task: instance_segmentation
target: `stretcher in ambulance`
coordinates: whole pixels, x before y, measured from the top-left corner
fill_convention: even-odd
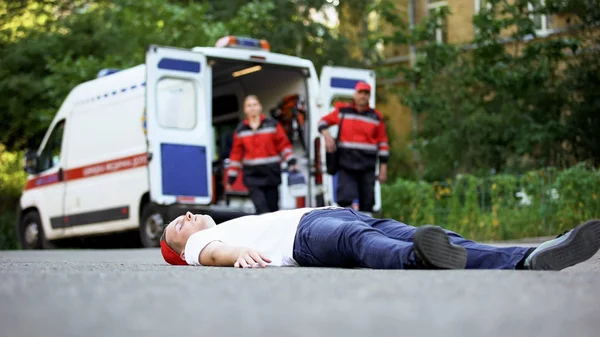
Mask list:
[[[292,143],[300,174],[306,178],[303,185],[297,173],[289,178],[284,162],[280,192],[280,209],[335,205],[335,178],[325,174],[324,143],[317,129],[318,120],[332,109],[333,100],[340,97],[351,97],[356,81],[365,81],[375,88],[375,75],[371,70],[324,66],[319,79],[311,60],[271,52],[268,42],[244,37],[227,36],[219,40],[216,46],[185,49],[153,45],[147,48],[145,63],[128,69],[101,71],[96,78],[78,85],[69,93],[56,114],[39,148],[26,154],[24,168],[30,174],[19,204],[18,233],[23,249],[50,248],[52,240],[138,230],[143,247],[156,247],[165,224],[186,211],[209,214],[219,223],[242,215],[253,214],[254,208],[240,175],[231,192],[224,189],[224,171],[227,166],[233,131],[244,118],[242,101],[247,94],[257,95],[263,106],[263,113],[282,123]],[[380,192],[377,184],[375,212],[380,209]]]

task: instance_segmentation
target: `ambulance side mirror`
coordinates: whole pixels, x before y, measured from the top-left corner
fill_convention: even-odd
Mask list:
[[[37,154],[35,151],[28,149],[25,153],[23,161],[23,165],[24,171],[30,174],[35,174],[37,173],[38,163],[38,159]]]

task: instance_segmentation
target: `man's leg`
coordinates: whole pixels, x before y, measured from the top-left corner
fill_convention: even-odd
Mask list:
[[[547,241],[538,246],[525,260],[524,265],[526,269],[539,270],[561,270],[587,260],[594,256],[600,249],[600,220],[589,220],[577,226],[571,230],[558,236],[557,238]]]
[[[375,201],[375,172],[370,170],[361,172],[357,175],[359,179],[358,183],[359,201],[359,210],[363,212],[373,212],[373,208]]]
[[[264,188],[267,202],[269,211],[274,212],[279,210],[279,186],[275,185],[277,186],[269,186]]]
[[[534,249],[527,247],[497,247],[481,244],[465,239],[457,233],[448,230],[444,230],[447,234],[451,243],[466,248],[468,256],[467,259],[466,269],[510,269],[521,268],[525,257]],[[381,231],[387,236],[394,239],[403,241],[412,242],[414,234],[417,228],[391,219],[377,219],[358,213],[357,214],[360,220]]]
[[[547,241],[537,247],[497,247],[478,243],[464,238],[455,232],[444,230],[453,244],[464,247],[468,255],[466,269],[521,269],[544,270],[561,270],[585,261],[595,255],[600,249],[600,220],[591,220],[577,226],[572,230],[552,240]],[[374,228],[381,230],[386,235],[397,240],[412,241],[417,228],[389,219],[376,219],[357,213],[361,220]]]
[[[248,190],[252,201],[254,205],[256,210],[256,214],[268,213],[269,212],[269,208],[265,194],[265,193],[262,188],[255,186],[251,186],[253,187],[248,187]]]
[[[339,206],[344,207],[350,207],[358,194],[357,182],[353,172],[341,168],[338,172],[336,202]]]
[[[360,267],[376,269],[401,269],[418,268],[423,266],[415,255],[413,243],[393,239],[388,237],[381,231],[357,219],[355,211],[348,209],[341,210],[319,210],[306,214],[302,219],[299,225],[294,244],[294,259],[302,266],[337,267]],[[434,242],[440,253],[435,252],[428,256],[436,262],[443,260],[440,267],[447,268],[463,268],[467,256],[462,247],[451,247],[445,234],[441,235],[427,231],[424,235],[422,242]],[[446,244],[443,248],[444,241],[440,243],[439,238],[444,239]],[[426,248],[432,248],[425,243]]]

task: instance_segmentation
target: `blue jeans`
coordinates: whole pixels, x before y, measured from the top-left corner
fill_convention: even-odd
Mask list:
[[[293,252],[293,257],[300,266],[353,268],[358,267],[376,269],[409,269],[418,268],[414,254],[412,239],[416,228],[391,219],[376,219],[353,210],[346,209],[321,209],[312,211],[304,215],[299,224],[294,243]],[[522,247],[514,247],[502,248],[479,244],[465,239],[456,233],[446,230],[452,243],[466,248],[468,255],[466,269],[515,269],[518,263],[523,259],[530,248]]]

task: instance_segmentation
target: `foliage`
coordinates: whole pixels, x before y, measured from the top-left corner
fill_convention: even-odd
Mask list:
[[[168,45],[184,48],[213,45],[219,37],[227,35],[245,35],[269,40],[273,51],[310,58],[317,68],[335,62],[339,65],[346,65],[350,62],[345,49],[345,40],[335,34],[335,30],[312,18],[312,14],[328,5],[326,0],[293,1],[289,0],[220,2],[216,1],[118,0],[114,1],[100,0],[22,1],[0,3],[0,13],[9,13],[0,19],[0,85],[0,140],[11,150],[37,147],[48,125],[67,94],[77,84],[94,78],[102,68],[125,68],[144,62],[145,48],[150,44]]]
[[[459,175],[456,179],[430,183],[423,181],[414,181],[399,179],[392,184],[382,186],[383,216],[399,220],[415,226],[427,224],[436,224],[457,232],[473,240],[503,240],[555,235],[569,229],[586,220],[600,217],[600,171],[578,165],[561,172],[552,169],[531,171],[519,176],[504,174],[483,178],[478,178],[472,175]]]
[[[26,174],[22,168],[22,159],[23,153],[18,153],[5,151],[4,145],[0,144],[0,249],[13,249],[18,248],[16,232],[16,216],[15,211],[18,204],[18,200],[27,178]]]
[[[402,26],[383,38],[388,45],[415,44],[417,51],[414,67],[400,67],[385,71],[403,75],[415,88],[404,87],[394,88],[403,102],[419,115],[422,122],[413,146],[419,150],[423,170],[421,177],[429,181],[438,180],[461,173],[483,175],[504,172],[520,173],[530,170],[549,166],[568,167],[578,162],[588,161],[600,166],[600,140],[594,130],[600,126],[600,116],[597,112],[600,107],[600,59],[597,48],[598,34],[585,29],[540,39],[532,39],[537,33],[526,0],[507,1],[491,0],[472,18],[476,33],[473,40],[464,46],[435,42],[435,32],[451,13],[452,8],[443,7],[419,24],[411,31]],[[593,6],[592,1],[562,2],[560,6],[549,0],[546,7],[537,5],[534,15],[568,11],[580,17],[584,28],[593,27],[600,18],[597,9],[582,11],[580,6]],[[399,19],[389,4],[383,17],[388,21]]]

